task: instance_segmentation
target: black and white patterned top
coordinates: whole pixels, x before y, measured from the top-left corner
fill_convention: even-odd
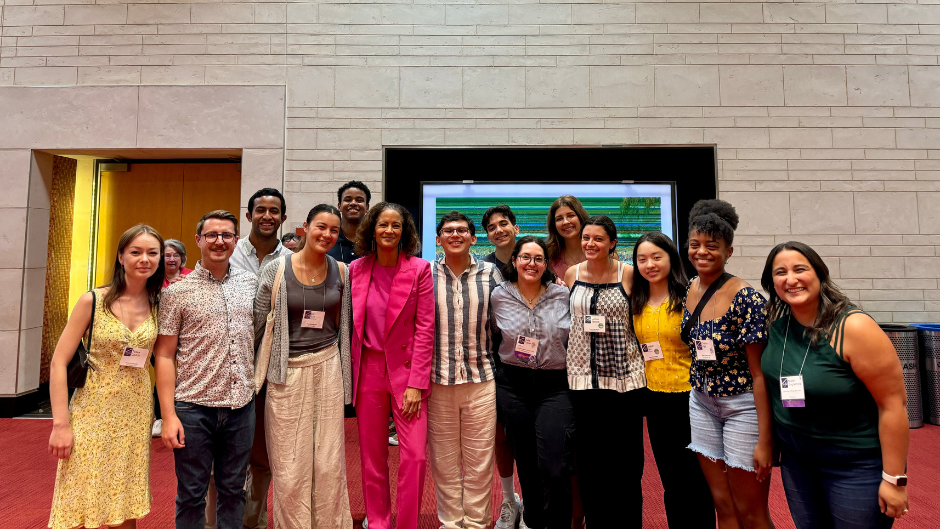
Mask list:
[[[621,285],[625,263],[619,263],[617,283],[592,284],[579,280],[580,265],[576,273],[576,279],[569,298],[571,317],[571,324],[567,354],[567,369],[570,390],[611,389],[620,392],[646,387],[645,366],[634,331],[629,297]],[[606,332],[584,332],[584,319],[586,315],[605,315]]]
[[[436,333],[431,378],[434,383],[445,385],[486,382],[494,378],[494,359],[490,299],[491,293],[502,281],[502,277],[494,264],[471,257],[470,266],[459,276],[455,276],[442,258],[432,264],[432,280],[434,285]]]
[[[210,272],[197,263],[195,269],[182,280],[172,284],[162,292],[159,316],[159,334],[178,336],[177,359],[176,400],[211,407],[224,407],[239,408],[249,403],[254,396],[253,367],[254,355],[253,306],[258,280],[254,273],[230,267],[228,274],[220,281],[215,279]]]

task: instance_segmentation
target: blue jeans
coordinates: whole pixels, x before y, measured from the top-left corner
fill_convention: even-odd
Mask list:
[[[882,458],[880,449],[850,449],[834,446],[830,443],[812,438],[777,424],[774,429],[780,450],[782,479],[791,514],[797,529],[888,529],[895,520],[880,512],[878,492],[882,478]]]
[[[217,529],[242,529],[245,504],[244,486],[255,427],[254,399],[246,405],[238,409],[209,407],[180,401],[175,402],[175,410],[184,430],[185,448],[174,449],[176,475],[178,480],[176,504],[176,529],[200,529],[204,528],[205,498],[211,473],[214,465],[214,476],[217,493]]]

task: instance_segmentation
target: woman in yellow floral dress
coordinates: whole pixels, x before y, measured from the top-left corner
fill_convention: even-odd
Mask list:
[[[156,311],[164,275],[162,237],[151,226],[137,225],[124,233],[120,239],[111,284],[80,296],[55,349],[50,371],[50,391],[53,415],[53,427],[48,450],[59,459],[49,527],[59,529],[112,527],[131,528],[150,511],[151,497],[149,481],[152,399],[152,391],[147,365],[157,334]],[[94,317],[86,385],[76,390],[68,403],[67,367],[91,320],[92,310]]]

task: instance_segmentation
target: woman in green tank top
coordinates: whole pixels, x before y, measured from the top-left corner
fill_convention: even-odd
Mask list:
[[[770,296],[768,309],[769,340],[761,361],[773,410],[775,442],[781,455],[782,476],[789,507],[797,528],[865,529],[890,527],[895,519],[907,514],[909,508],[905,474],[909,438],[905,390],[900,363],[892,344],[874,320],[853,305],[831,280],[827,266],[813,249],[803,243],[789,242],[776,245],[767,258],[760,283]]]

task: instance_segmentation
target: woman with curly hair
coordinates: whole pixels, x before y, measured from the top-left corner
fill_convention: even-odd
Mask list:
[[[358,419],[363,488],[370,529],[391,529],[391,513],[388,462],[388,418],[391,409],[398,432],[400,445],[397,499],[397,528],[416,529],[426,473],[427,421],[427,398],[430,385],[435,325],[435,306],[430,263],[416,256],[420,245],[415,225],[408,210],[395,203],[381,202],[370,209],[358,228],[355,250],[361,257],[350,264],[346,291],[352,295],[344,298],[343,311],[352,311],[351,357],[352,361],[352,397]]]
[[[689,219],[688,257],[698,274],[689,284],[685,294],[682,335],[692,352],[690,409],[691,441],[689,448],[696,452],[713,497],[720,529],[733,528],[760,529],[773,527],[768,508],[772,452],[770,405],[759,360],[767,341],[765,299],[745,281],[725,272],[726,264],[733,254],[733,236],[739,220],[734,207],[723,200],[701,200],[692,207]]]

